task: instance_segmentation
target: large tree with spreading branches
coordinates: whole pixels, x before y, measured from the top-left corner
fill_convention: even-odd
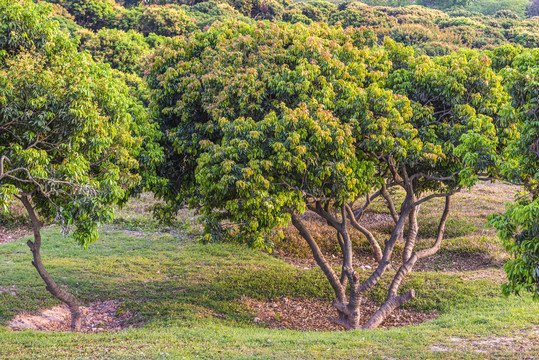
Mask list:
[[[489,59],[472,51],[436,59],[414,56],[413,50],[388,41],[382,46],[376,46],[376,39],[370,30],[314,25],[310,27],[258,23],[254,26],[227,21],[188,38],[176,38],[155,55],[147,80],[153,92],[152,110],[166,136],[162,140],[168,157],[162,174],[169,179],[168,186],[156,190],[168,201],[167,211],[173,211],[187,202],[200,207],[206,218],[206,239],[234,237],[257,247],[270,247],[268,234],[280,226],[293,225],[309,245],[314,258],[328,280],[335,294],[334,305],[339,315],[332,320],[347,329],[376,328],[395,308],[414,298],[414,289],[399,295],[399,287],[416,262],[437,252],[442,242],[452,194],[464,187],[468,187],[494,171],[503,130],[507,99],[499,78],[490,68]],[[335,229],[335,240],[342,252],[340,275],[327,261],[300,215],[309,209]],[[436,237],[428,247],[416,252],[419,206],[440,196],[446,200]],[[362,215],[377,196],[384,198],[395,224],[391,236],[383,241],[374,237],[362,223]],[[350,228],[356,228],[368,239],[379,266],[365,276],[354,269]],[[385,277],[392,266],[396,268],[386,300],[371,319],[360,319],[361,298]],[[389,194],[392,187],[400,188],[406,195],[399,205]],[[398,240],[406,243],[400,261],[395,263],[394,254]]]

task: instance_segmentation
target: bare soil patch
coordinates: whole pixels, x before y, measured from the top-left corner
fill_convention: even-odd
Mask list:
[[[92,302],[86,307],[80,307],[83,314],[82,327],[81,332],[86,333],[109,332],[119,331],[128,327],[127,322],[133,315],[127,310],[122,310],[120,301],[111,300],[99,302]],[[70,330],[71,315],[67,305],[61,305],[48,309],[42,310],[40,314],[19,314],[9,322],[8,327],[12,330],[17,331],[30,329],[40,331],[66,332]]]
[[[344,330],[340,327],[332,323],[327,319],[337,315],[335,308],[328,301],[314,300],[304,300],[290,299],[284,297],[273,301],[261,301],[248,298],[243,298],[244,302],[251,310],[257,314],[254,320],[255,323],[264,324],[270,328],[299,330],[306,331],[335,331]],[[379,327],[386,328],[416,325],[435,319],[440,314],[436,311],[427,313],[418,312],[410,309],[397,308]],[[371,317],[380,306],[371,300],[363,299],[361,309],[361,315],[362,319],[366,320]]]
[[[455,344],[455,349],[470,350],[477,353],[484,354],[485,357],[490,354],[513,352],[522,354],[539,353],[539,328],[533,327],[514,331],[514,336],[495,336],[481,337],[474,340],[458,338],[459,337],[451,338],[450,341]],[[531,357],[527,355],[522,355],[524,356],[514,358],[523,359],[536,359],[536,357]]]
[[[428,271],[445,272],[458,272],[481,271],[489,269],[495,271],[503,267],[503,261],[498,260],[493,258],[487,254],[479,252],[477,253],[453,252],[443,250],[432,256],[422,259],[414,266],[413,271],[420,272]],[[378,265],[372,257],[368,256],[358,256],[353,259],[353,265],[355,269],[371,272],[375,270]],[[306,270],[319,267],[314,260],[306,258],[299,258],[284,256],[280,256],[283,260],[297,268]],[[327,260],[332,266],[337,267],[342,266],[342,257],[330,254],[325,254]],[[397,251],[392,260],[392,267],[397,270],[401,265],[400,253]]]
[[[3,244],[13,242],[17,240],[30,234],[30,230],[26,228],[22,227],[23,228],[9,229],[0,226],[0,244]]]

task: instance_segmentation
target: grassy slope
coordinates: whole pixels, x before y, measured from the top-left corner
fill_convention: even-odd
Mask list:
[[[47,294],[30,263],[30,254],[23,239],[13,243],[0,245],[0,288],[16,284],[16,297],[7,292],[0,292],[0,359],[137,359],[216,358],[385,358],[428,359],[445,358],[531,358],[539,352],[539,305],[526,298],[502,298],[496,278],[476,276],[480,272],[415,272],[408,283],[418,291],[417,299],[407,305],[418,310],[439,310],[443,314],[432,322],[416,327],[385,330],[325,333],[272,330],[256,326],[252,322],[253,315],[241,302],[242,295],[262,299],[269,299],[278,297],[331,299],[331,291],[318,269],[302,270],[269,255],[234,246],[201,245],[194,242],[189,234],[193,227],[185,224],[183,232],[176,234],[158,234],[150,232],[125,232],[117,228],[141,229],[152,224],[145,215],[127,209],[124,219],[117,227],[104,229],[100,240],[85,251],[77,247],[70,238],[63,238],[55,228],[46,231],[43,253],[46,265],[58,282],[66,285],[84,301],[117,299],[125,302],[124,306],[136,314],[133,322],[144,326],[116,333],[90,334],[11,332],[3,325],[19,311],[36,311],[57,303]],[[477,250],[476,233],[449,241],[445,251]],[[489,193],[484,189],[473,197],[478,209],[486,208],[484,196]],[[463,194],[467,205],[457,209],[456,220],[470,208],[469,194]],[[381,300],[385,294],[380,290],[368,294],[374,300]],[[467,222],[474,223],[474,218],[469,214]],[[481,245],[485,252],[491,247]],[[494,273],[501,269],[488,269]]]

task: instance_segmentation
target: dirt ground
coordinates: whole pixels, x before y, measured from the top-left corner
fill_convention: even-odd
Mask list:
[[[100,302],[93,302],[86,306],[80,307],[83,314],[82,327],[81,333],[89,333],[119,331],[128,327],[128,322],[132,315],[128,310],[123,310],[120,302],[112,300]],[[52,331],[63,332],[70,331],[70,326],[71,316],[69,310],[65,304],[48,309],[44,309],[38,314],[18,314],[9,322],[8,327],[12,330],[17,331],[30,329],[40,331]]]

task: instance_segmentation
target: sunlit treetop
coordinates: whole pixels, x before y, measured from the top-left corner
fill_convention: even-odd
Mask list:
[[[13,196],[29,196],[38,214],[46,221],[58,221],[67,230],[74,227],[74,235],[84,246],[97,238],[97,224],[111,219],[112,213],[111,205],[124,198],[129,189],[140,182],[139,159],[144,158],[149,165],[160,153],[150,142],[156,130],[147,120],[146,111],[130,96],[127,86],[115,76],[108,65],[95,63],[88,54],[80,53],[76,50],[76,42],[57,29],[57,24],[49,19],[49,7],[29,1],[14,1],[0,0],[0,14],[1,22],[14,30],[0,32],[0,38],[4,40],[0,51],[3,55],[0,67],[0,202],[4,209]]]

